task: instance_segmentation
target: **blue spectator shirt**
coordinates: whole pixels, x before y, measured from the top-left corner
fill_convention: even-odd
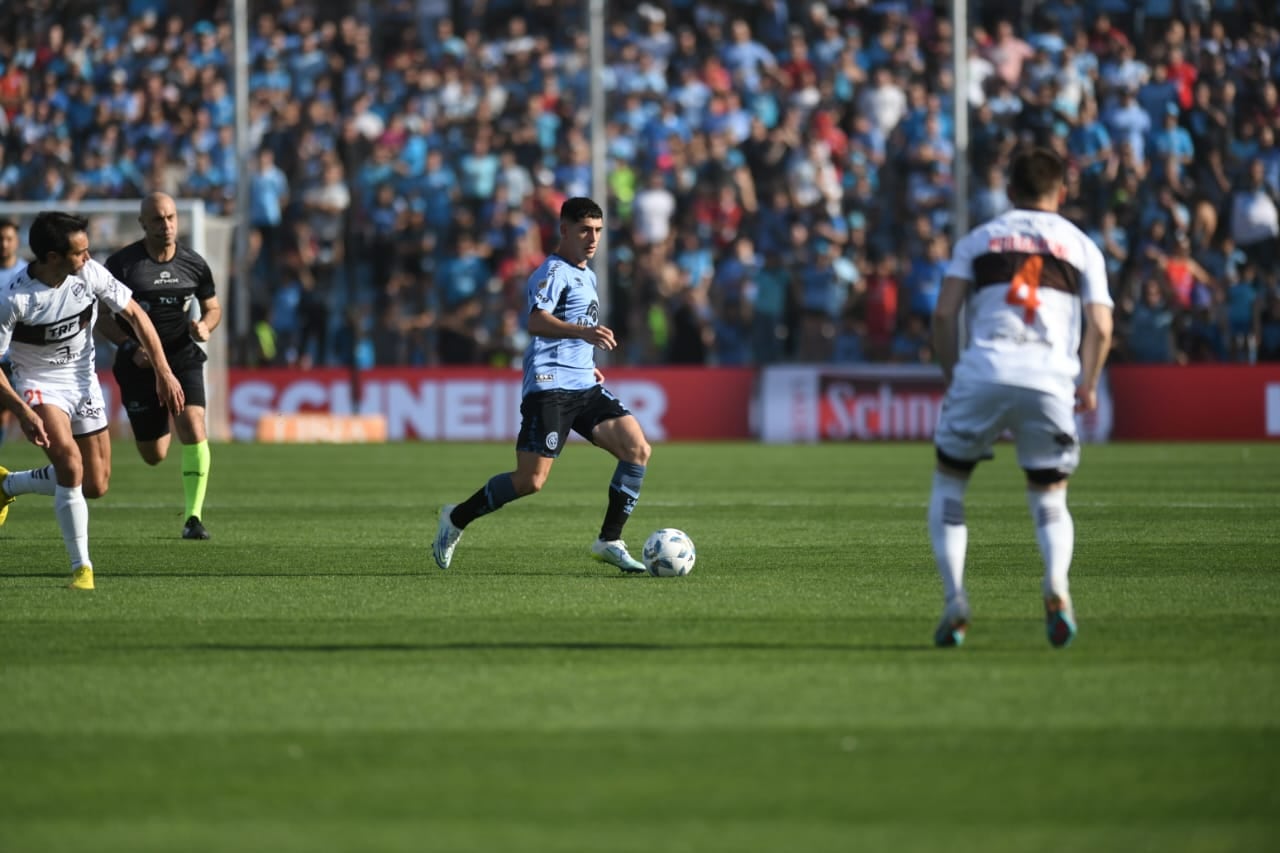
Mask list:
[[[447,227],[452,222],[454,206],[453,193],[458,185],[457,176],[447,165],[423,175],[419,182],[427,223],[437,228]]]
[[[1264,163],[1264,181],[1273,193],[1280,194],[1280,147],[1272,146],[1258,152],[1258,156]]]
[[[1105,126],[1098,120],[1072,128],[1068,138],[1068,150],[1079,158],[1098,158],[1084,169],[1086,174],[1097,174],[1102,172],[1106,164],[1099,156],[1111,147],[1111,138]]]
[[[1124,260],[1108,251],[1106,247],[1106,239],[1108,235],[1120,250],[1125,251],[1127,259],[1128,237],[1126,230],[1118,226],[1114,226],[1109,232],[1104,232],[1101,228],[1089,230],[1088,235],[1103,254],[1108,275],[1114,278],[1118,276],[1124,264]]]
[[[757,315],[773,318],[780,318],[784,315],[788,288],[790,278],[786,268],[765,266],[757,273],[755,293],[754,310]]]
[[[439,265],[436,278],[443,304],[447,308],[452,308],[480,294],[488,281],[489,275],[488,267],[483,259],[475,255],[449,257]]]
[[[251,177],[250,192],[250,214],[251,224],[255,226],[275,226],[281,224],[282,214],[282,202],[288,191],[288,183],[282,170],[274,165],[269,171],[256,173]]]
[[[1173,312],[1163,304],[1155,308],[1150,307],[1144,302],[1137,305],[1132,313],[1128,338],[1128,344],[1133,361],[1137,363],[1168,363],[1174,361],[1174,353],[1171,344],[1171,335],[1174,319]]]
[[[756,91],[759,87],[762,67],[771,67],[777,64],[772,52],[759,43],[752,40],[740,43],[732,43],[724,47],[721,52],[721,58],[727,70],[736,77],[741,79],[743,87],[748,91]]]
[[[1174,157],[1180,175],[1183,170],[1183,159],[1195,155],[1194,147],[1189,133],[1183,127],[1175,127],[1171,129],[1166,129],[1162,127],[1151,134],[1151,145],[1153,158]]]
[[[1135,103],[1129,107],[1117,106],[1108,111],[1105,121],[1117,145],[1128,142],[1137,161],[1141,162],[1145,161],[1145,139],[1151,128],[1151,121],[1146,111]]]
[[[923,258],[919,258],[913,261],[905,282],[908,299],[908,308],[911,312],[931,317],[936,305],[944,275],[948,265],[946,261],[931,262]]]
[[[581,326],[598,325],[599,311],[596,276],[591,269],[575,266],[554,252],[531,274],[526,287],[527,311],[543,310],[560,320]],[[584,390],[596,385],[593,345],[585,340],[544,338],[534,335],[525,351],[522,395],[551,390]]]
[[[499,158],[492,153],[481,155],[469,153],[462,157],[460,164],[461,174],[461,187],[463,196],[472,199],[484,199],[493,195],[500,166]]]
[[[1177,103],[1178,95],[1178,89],[1176,83],[1171,80],[1159,82],[1153,80],[1141,86],[1137,95],[1137,101],[1147,113],[1154,125],[1161,123],[1168,105],[1172,103]]]
[[[709,281],[715,270],[714,259],[711,250],[700,243],[697,249],[680,251],[676,257],[677,268],[688,275],[688,287],[699,287]]]
[[[1249,332],[1252,328],[1255,307],[1260,298],[1259,293],[1252,282],[1242,281],[1234,284],[1227,290],[1227,313],[1231,334],[1244,334]]]

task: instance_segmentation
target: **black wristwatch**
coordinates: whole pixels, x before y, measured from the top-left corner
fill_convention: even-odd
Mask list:
[[[120,354],[126,356],[131,356],[135,351],[139,349],[139,343],[135,340],[131,338],[127,338],[116,346]]]

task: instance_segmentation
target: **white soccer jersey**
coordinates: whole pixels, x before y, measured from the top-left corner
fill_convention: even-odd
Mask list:
[[[93,333],[99,298],[116,314],[126,309],[132,297],[131,291],[96,261],[88,260],[77,275],[68,276],[61,286],[54,288],[32,277],[26,269],[0,291],[0,355],[7,351],[16,374],[40,375],[69,368],[74,373],[93,373],[95,367]]]
[[[1103,255],[1091,239],[1057,213],[1019,209],[1010,211],[974,229],[957,243],[946,275],[972,282],[966,306],[967,343],[955,367],[956,382],[980,381],[1031,388],[1054,393],[1072,394],[1081,369],[1079,352],[1084,303],[1112,305]]]

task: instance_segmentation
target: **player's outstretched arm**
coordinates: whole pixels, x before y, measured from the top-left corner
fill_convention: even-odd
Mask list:
[[[18,420],[24,433],[33,444],[46,449],[50,443],[41,417],[25,401],[12,386],[4,373],[0,371],[0,407],[13,413]]]
[[[160,340],[151,321],[135,300],[130,299],[125,310],[119,313],[132,327],[140,343],[150,360],[156,376],[156,388],[159,398],[172,413],[176,414],[182,411],[185,401],[182,389],[167,360]]]

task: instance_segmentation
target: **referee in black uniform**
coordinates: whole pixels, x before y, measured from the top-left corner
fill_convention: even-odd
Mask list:
[[[183,539],[209,539],[201,518],[211,461],[205,422],[206,398],[203,367],[207,357],[197,342],[207,342],[222,317],[210,268],[201,256],[178,241],[178,216],[173,198],[157,191],[142,200],[139,219],[145,236],[110,256],[104,266],[133,291],[133,299],[147,312],[163,344],[164,352],[186,395],[186,408],[172,419],[182,448],[182,476],[186,506]],[[97,329],[118,347],[113,369],[141,457],[151,466],[165,460],[170,442],[170,414],[157,396],[151,364],[127,326],[103,311]],[[199,304],[199,319],[189,319],[193,299]]]

